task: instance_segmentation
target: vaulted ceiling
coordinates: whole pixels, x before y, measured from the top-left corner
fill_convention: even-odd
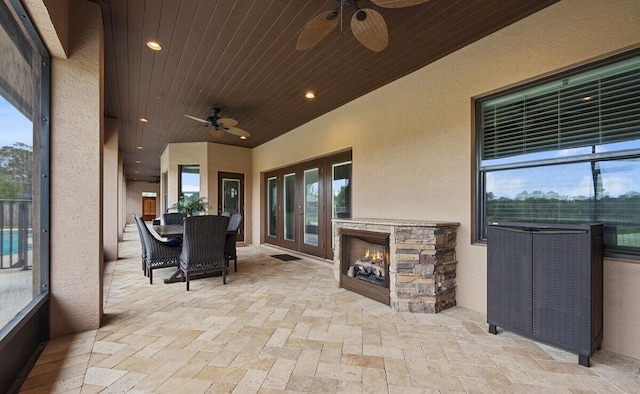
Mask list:
[[[160,156],[167,143],[206,141],[252,148],[271,140],[342,105],[395,80],[553,3],[558,0],[432,0],[412,7],[391,9],[377,7],[368,0],[358,0],[359,7],[376,9],[388,24],[389,46],[381,52],[372,52],[357,41],[350,30],[351,9],[344,9],[344,23],[313,48],[305,51],[296,51],[296,40],[307,21],[320,12],[337,8],[338,0],[92,0],[102,6],[105,30],[105,116],[116,119],[120,130],[119,147],[124,156],[125,175],[128,180],[153,181],[160,175]],[[184,114],[206,119],[213,107],[219,107],[221,117],[238,119],[238,127],[252,133],[247,141],[223,132],[213,133]],[[145,44],[152,39],[161,44],[162,51],[151,51]],[[314,100],[305,99],[304,94],[308,89],[318,94]],[[140,122],[140,118],[148,119],[147,123]]]

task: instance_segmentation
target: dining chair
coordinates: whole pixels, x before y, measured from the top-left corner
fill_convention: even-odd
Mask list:
[[[165,225],[179,224],[183,224],[183,221],[185,217],[185,214],[181,213],[164,213],[163,216],[163,220]]]
[[[184,221],[184,228],[182,250],[179,259],[179,267],[186,281],[186,290],[189,290],[190,277],[195,274],[202,274],[216,272],[221,272],[223,279],[223,284],[226,284],[226,275],[228,270],[225,252],[226,231],[229,223],[229,218],[224,216],[205,215],[203,216],[187,217]]]
[[[143,237],[142,230],[140,227],[140,223],[138,221],[137,215],[133,214],[134,221],[138,230],[139,234],[139,238],[141,245],[141,255],[142,269],[144,273],[145,277],[147,275],[146,266],[146,249]]]
[[[237,236],[240,226],[242,222],[242,215],[239,213],[233,213],[230,218],[229,223],[227,229],[227,233],[225,243],[225,257],[227,260],[227,265],[232,259],[234,262],[234,272],[237,272],[237,253],[236,248]]]
[[[142,238],[145,245],[146,253],[145,264],[146,262],[146,272],[149,278],[150,285],[153,283],[153,270],[158,268],[175,267],[179,266],[179,260],[181,248],[162,241],[158,239],[153,235],[140,216],[135,216],[136,222],[138,223]]]

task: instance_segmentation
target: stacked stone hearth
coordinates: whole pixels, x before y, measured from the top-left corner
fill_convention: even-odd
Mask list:
[[[341,228],[389,234],[390,247],[389,276],[390,306],[395,310],[403,312],[434,313],[444,310],[455,305],[456,269],[457,262],[455,252],[457,227],[460,223],[401,220],[371,219],[335,219],[334,276],[338,285],[340,284],[341,266]]]

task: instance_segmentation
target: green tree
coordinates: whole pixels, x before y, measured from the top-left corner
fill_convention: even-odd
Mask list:
[[[22,143],[16,143],[12,146],[4,146],[0,148],[0,198],[5,199],[15,199],[30,198],[32,191],[32,164],[33,156],[32,147]]]

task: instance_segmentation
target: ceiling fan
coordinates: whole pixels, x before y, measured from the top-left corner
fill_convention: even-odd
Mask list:
[[[342,20],[342,13],[344,8],[354,7],[356,10],[351,19],[351,29],[357,40],[369,49],[375,52],[379,52],[386,48],[388,44],[388,33],[387,26],[381,14],[374,9],[366,8],[360,8],[358,4],[359,0],[335,0],[339,3],[338,7],[332,10],[322,12],[309,20],[303,29],[299,37],[296,45],[296,49],[301,50],[309,49],[315,46],[335,28]],[[387,8],[399,8],[412,6],[427,2],[428,0],[371,0],[371,2],[380,7]]]
[[[185,117],[195,120],[202,123],[206,126],[212,128],[211,133],[214,137],[217,137],[215,131],[223,131],[241,138],[242,139],[246,139],[250,137],[250,133],[234,126],[238,124],[237,120],[230,118],[223,118],[219,117],[220,108],[214,107],[212,110],[211,115],[204,119],[185,114]]]

